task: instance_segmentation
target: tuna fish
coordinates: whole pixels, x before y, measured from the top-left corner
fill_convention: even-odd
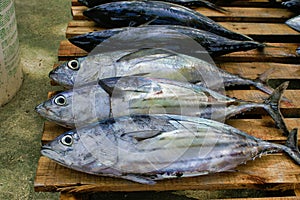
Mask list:
[[[235,99],[222,95],[207,88],[187,83],[164,79],[149,78],[141,77],[123,77],[121,78],[111,78],[99,80],[100,83],[90,84],[60,93],[36,107],[36,111],[42,116],[49,120],[66,127],[73,128],[112,117],[118,117],[131,114],[150,114],[148,113],[161,114],[163,113],[190,116],[196,116],[215,120],[223,122],[224,120],[243,112],[256,108],[262,108],[266,110],[274,120],[279,128],[287,135],[289,132],[284,122],[280,112],[279,103],[282,94],[288,85],[288,82],[282,83],[264,103],[257,103],[244,101]]]
[[[300,32],[300,15],[298,16],[297,16],[286,21],[285,23],[292,28],[299,32]]]
[[[269,94],[274,90],[260,81],[243,78],[237,75],[234,75],[211,64],[201,59],[167,50],[163,49],[141,49],[139,50],[126,50],[110,52],[80,58],[66,62],[50,72],[49,77],[62,86],[69,87],[77,86],[100,79],[115,77],[134,75],[143,75],[151,77],[171,79],[182,81],[187,81],[193,83],[201,82],[210,89],[217,90],[220,85],[225,85],[225,87],[235,85],[252,85],[261,90]]]
[[[226,10],[208,1],[202,0],[157,0],[160,1],[168,2],[172,3],[188,7],[206,7],[222,12],[226,11]],[[106,3],[118,1],[119,0],[78,0],[80,3],[88,7],[92,7],[100,5]]]
[[[83,12],[85,16],[93,20],[102,27],[108,28],[112,28],[132,26],[139,26],[143,24],[160,25],[182,25],[209,31],[216,34],[232,39],[239,40],[252,40],[250,37],[237,33],[231,31],[218,24],[214,21],[201,14],[200,13],[186,7],[170,3],[165,2],[153,1],[121,1],[119,2],[113,2],[100,5],[89,9]]]
[[[195,117],[191,117],[172,115],[134,115],[108,119],[91,125],[67,132],[42,147],[41,154],[66,167],[76,170],[91,174],[121,178],[144,184],[155,184],[157,180],[172,178],[196,176],[227,171],[231,171],[238,166],[263,155],[271,153],[284,152],[292,158],[296,163],[300,165],[300,154],[297,144],[297,129],[292,130],[285,145],[268,142],[249,135],[231,126],[211,120]]]
[[[296,13],[300,14],[300,0],[290,0],[288,1],[282,2],[282,5],[292,11]]]
[[[92,32],[85,34],[69,38],[69,41],[73,44],[89,52],[91,51],[98,45],[109,38],[115,36],[113,39],[115,39],[116,35],[120,34],[118,38],[119,42],[122,43],[129,41],[134,41],[132,48],[135,48],[135,44],[139,48],[137,41],[144,41],[151,37],[151,41],[155,39],[159,42],[160,40],[164,41],[166,37],[170,41],[174,40],[175,41],[179,39],[178,34],[182,34],[189,37],[194,40],[198,43],[212,56],[218,56],[233,52],[240,51],[244,51],[252,49],[261,48],[265,46],[260,43],[252,41],[241,41],[233,40],[205,31],[189,27],[184,26],[172,25],[147,25],[149,26],[133,27],[129,27],[110,29],[100,31]],[[177,49],[176,43],[167,43],[166,49],[167,48],[175,51]],[[179,52],[187,52],[191,50],[196,51],[200,49],[192,49],[183,45],[179,48],[182,49],[183,50]],[[152,44],[154,48],[157,43],[147,43],[149,48]],[[131,31],[134,29],[134,35]],[[127,35],[126,31],[129,31]],[[117,45],[116,51],[118,47]]]

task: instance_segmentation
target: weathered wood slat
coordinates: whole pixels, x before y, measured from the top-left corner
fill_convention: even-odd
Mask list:
[[[270,62],[248,62],[250,63],[245,62],[241,63],[237,62],[223,62],[221,63],[217,63],[216,65],[221,68],[224,69],[229,72],[234,74],[238,74],[243,77],[253,79],[257,78],[259,74],[261,74],[265,72],[270,69],[275,69],[269,74],[268,79],[300,79],[300,65],[298,64],[286,64]]]
[[[215,21],[220,22],[228,21],[231,22],[254,22],[281,23],[294,16],[295,14],[283,8],[253,8],[243,7],[245,8],[237,7],[226,7],[227,12],[220,12],[207,8],[202,7],[194,9],[198,12],[210,18]],[[72,15],[74,20],[84,20],[89,19],[83,15],[83,11],[88,8],[84,6],[72,6]]]
[[[279,43],[267,43],[267,46],[262,51],[258,50],[253,50],[242,52],[236,52],[219,57],[213,59],[218,62],[268,62],[291,63],[300,63],[300,60],[295,51],[299,44],[293,43],[285,43],[287,44]],[[75,57],[86,56],[87,52],[77,47],[66,40],[62,40],[58,52],[58,57],[60,61],[63,61],[72,59]]]
[[[83,173],[68,169],[59,165],[47,158],[42,156],[39,161],[34,184],[35,188],[35,191],[69,191],[73,192],[118,191],[151,191],[197,189],[211,190],[222,189],[250,189],[283,190],[294,189],[299,187],[299,180],[300,168],[289,158],[285,155],[277,154],[262,157],[253,161],[249,161],[246,165],[242,165],[237,168],[238,172],[221,173],[197,177],[167,180],[160,181],[153,185],[146,185],[135,183],[125,180],[114,178],[96,176]]]
[[[230,30],[240,33],[248,35],[255,40],[265,42],[265,41],[270,42],[282,42],[280,43],[294,42],[299,43],[300,39],[300,34],[296,31],[284,24],[268,23],[249,23],[243,22],[245,23],[237,22],[220,22],[220,24]],[[94,22],[85,20],[72,20],[68,25],[66,33],[67,38],[78,35],[90,32],[102,30],[104,29],[96,26]]]
[[[73,193],[62,192],[60,196],[60,200],[89,200],[93,198],[95,194],[96,195],[100,193],[93,194],[81,193],[71,194]],[[223,199],[217,199],[220,200],[297,200],[300,198],[295,196],[289,195],[291,196],[286,196],[282,195],[282,197],[270,197],[252,198],[239,198],[227,199],[229,198]],[[147,199],[149,199],[148,197]]]

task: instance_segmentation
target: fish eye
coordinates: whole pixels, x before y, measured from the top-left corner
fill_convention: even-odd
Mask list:
[[[61,138],[61,143],[66,146],[71,146],[73,143],[73,137],[70,135],[65,135],[65,136]]]
[[[74,70],[78,70],[79,68],[79,62],[76,60],[72,60],[67,63],[69,64],[67,64],[70,69]]]
[[[55,104],[59,106],[61,106],[66,105],[67,101],[65,97],[61,95],[57,96],[54,100]]]

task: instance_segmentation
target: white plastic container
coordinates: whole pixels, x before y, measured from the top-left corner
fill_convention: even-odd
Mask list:
[[[14,3],[13,0],[0,0],[0,106],[8,102],[16,93],[19,89],[22,84],[23,79],[22,70],[20,65],[19,48],[19,44],[16,19]]]

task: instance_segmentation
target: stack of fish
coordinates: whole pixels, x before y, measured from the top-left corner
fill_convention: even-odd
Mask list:
[[[43,117],[60,125],[74,129],[63,134],[42,148],[41,153],[62,165],[73,169],[92,174],[122,178],[145,184],[154,184],[157,179],[195,176],[231,170],[241,164],[267,153],[285,152],[298,164],[300,164],[300,153],[297,146],[297,130],[288,131],[279,109],[282,95],[289,83],[284,83],[274,90],[258,79],[252,80],[228,73],[204,60],[190,55],[199,53],[193,50],[186,54],[178,52],[188,51],[189,47],[181,49],[168,43],[158,48],[152,45],[137,49],[138,45],[132,44],[132,49],[113,49],[107,52],[95,52],[91,55],[66,62],[50,72],[49,77],[59,84],[70,89],[56,95],[36,107],[36,111]],[[135,1],[113,2],[94,6],[98,1],[80,1],[95,7],[89,9],[83,13],[105,27],[114,29],[91,33],[71,38],[71,42],[89,51],[116,34],[136,30],[135,41],[154,38],[164,40],[168,38],[179,40],[178,34],[190,37],[205,48],[210,55],[217,56],[236,51],[262,47],[261,43],[254,42],[248,37],[228,30],[202,15],[185,7],[158,1]],[[274,144],[251,136],[224,123],[226,119],[255,108],[263,108],[268,112],[278,126],[288,138],[285,145]],[[264,102],[258,103],[231,98],[222,94],[222,88],[233,85],[251,85],[270,95]],[[148,22],[155,25],[142,25]],[[136,28],[122,26],[141,26]],[[121,37],[124,42],[129,39]]]

